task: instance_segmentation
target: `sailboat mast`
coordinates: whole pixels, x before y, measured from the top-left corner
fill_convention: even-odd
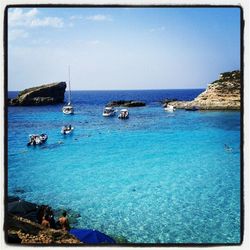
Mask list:
[[[68,96],[69,98],[68,102],[71,103],[71,94],[70,81],[70,64],[68,67],[68,71],[69,81],[68,79],[69,85],[69,92]]]

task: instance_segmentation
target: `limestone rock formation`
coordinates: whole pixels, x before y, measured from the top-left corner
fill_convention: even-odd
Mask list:
[[[240,71],[234,71],[230,72],[221,73],[219,79],[209,84],[206,90],[198,96],[192,101],[176,101],[168,103],[179,109],[185,108],[189,108],[195,106],[202,110],[240,110],[241,101],[241,97],[240,93],[241,89],[241,76]]]
[[[131,107],[139,107],[147,105],[146,104],[146,103],[141,101],[127,100],[129,101],[123,100],[116,100],[118,101],[113,101],[109,102],[106,106],[110,106],[117,107],[115,106]]]
[[[20,92],[16,98],[8,100],[8,104],[10,105],[17,106],[42,105],[46,105],[62,103],[64,102],[64,95],[66,87],[66,83],[64,82],[58,82],[56,83],[46,84],[36,87],[26,89]]]

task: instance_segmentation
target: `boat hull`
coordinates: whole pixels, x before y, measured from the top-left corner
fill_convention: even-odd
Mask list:
[[[103,113],[103,116],[106,117],[111,117],[115,115],[115,112],[111,112],[113,113]]]
[[[123,109],[119,111],[121,112],[120,113],[118,117],[120,119],[128,119],[129,117],[129,111],[127,109]]]
[[[74,110],[72,106],[64,106],[62,110],[63,113],[67,115],[72,114],[74,114]]]
[[[72,134],[72,133],[74,129],[74,127],[71,127],[71,130],[66,130],[62,129],[61,132],[61,134],[66,135]]]
[[[120,119],[128,119],[129,117],[129,115],[128,114],[124,116],[121,114],[117,117]]]
[[[174,106],[170,105],[169,105],[163,109],[168,112],[172,112],[176,110],[175,109]]]
[[[48,135],[46,134],[44,134],[38,135],[33,134],[28,137],[30,137],[30,141],[27,144],[27,146],[33,146],[40,145],[44,144],[47,140],[48,139]]]

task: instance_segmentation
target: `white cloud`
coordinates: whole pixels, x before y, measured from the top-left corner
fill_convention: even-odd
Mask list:
[[[105,15],[97,14],[98,15],[94,15],[86,17],[86,20],[95,21],[113,21],[113,20],[109,15]]]
[[[42,19],[37,18],[32,20],[30,24],[31,27],[35,27],[48,26],[52,27],[57,28],[63,27],[63,22],[61,18],[55,17],[46,17]]]
[[[84,17],[80,15],[72,15],[74,16],[70,16],[70,20],[80,20],[84,19]]]
[[[99,40],[91,40],[93,41],[89,41],[89,44],[93,45],[97,45],[101,43],[100,42]]]
[[[35,16],[36,16],[38,12],[36,8],[31,9],[31,10],[24,13],[22,9],[16,8],[14,10],[9,12],[8,16],[9,24],[16,25],[22,25],[26,23]]]
[[[37,38],[39,39],[34,39],[30,41],[32,43],[30,44],[37,45],[47,45],[51,43],[52,42],[48,39],[41,39]]]
[[[64,24],[62,19],[57,17],[46,17],[40,18],[38,17],[39,13],[37,9],[35,8],[32,9],[25,12],[23,9],[19,8],[15,8],[15,9],[9,12],[8,15],[8,24],[12,27],[39,27],[45,26],[50,27],[58,28],[63,27]]]
[[[159,26],[161,27],[158,27],[150,29],[150,32],[155,32],[164,31],[165,29],[165,27],[163,26]]]
[[[9,41],[11,41],[22,38],[27,38],[29,36],[27,32],[21,29],[13,29],[9,31],[8,36]]]

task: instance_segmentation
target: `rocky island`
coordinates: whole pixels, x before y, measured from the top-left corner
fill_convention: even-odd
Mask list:
[[[16,98],[8,100],[8,105],[16,106],[20,106],[41,105],[46,105],[62,103],[64,102],[64,95],[66,87],[66,83],[64,82],[57,82],[55,83],[46,84],[36,87],[34,87],[26,89],[20,92]]]
[[[198,96],[192,101],[173,101],[167,103],[171,105],[178,109],[182,109],[196,107],[202,110],[240,110],[241,104],[241,94],[240,96],[241,88],[241,75],[240,71],[234,71],[228,72],[221,73],[219,79],[209,84],[208,85],[207,89]]]
[[[145,102],[132,100],[119,100],[115,101],[112,101],[110,102],[105,106],[109,107],[113,106],[114,107],[118,106],[129,107],[138,107],[145,106],[146,104]]]

